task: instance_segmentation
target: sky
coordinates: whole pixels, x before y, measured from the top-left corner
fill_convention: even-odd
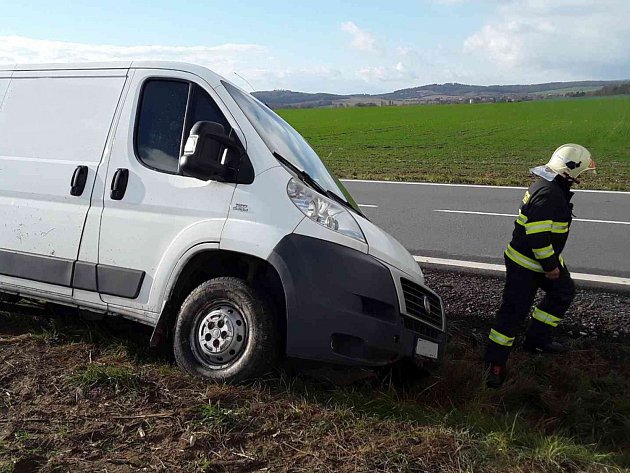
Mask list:
[[[630,0],[275,0],[189,1],[169,2],[162,0],[122,1],[28,1],[0,0],[0,64],[148,59],[175,60],[198,63],[216,71],[247,90],[287,89],[308,92],[353,93],[380,93],[432,83],[456,82],[481,85],[600,79],[630,79]]]

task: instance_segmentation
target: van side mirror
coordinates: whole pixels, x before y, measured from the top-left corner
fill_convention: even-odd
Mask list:
[[[244,152],[240,143],[226,134],[223,126],[215,122],[201,121],[194,124],[185,145],[183,154],[179,160],[179,170],[180,174],[206,181],[213,179],[225,180],[230,170],[224,161],[227,151],[232,150],[239,152]]]

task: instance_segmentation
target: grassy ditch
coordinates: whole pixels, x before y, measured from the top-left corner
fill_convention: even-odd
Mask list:
[[[479,335],[487,329],[483,323],[452,316],[448,361],[431,375],[396,368],[346,387],[332,386],[303,374],[274,376],[245,387],[206,384],[182,374],[168,358],[146,349],[148,333],[125,321],[85,322],[74,319],[53,319],[0,312],[0,471],[127,471],[138,468],[162,471],[363,471],[619,471],[630,468],[630,348],[622,341],[575,339],[572,355],[560,358],[529,357],[515,352],[510,383],[499,391],[487,391],[482,384]]]

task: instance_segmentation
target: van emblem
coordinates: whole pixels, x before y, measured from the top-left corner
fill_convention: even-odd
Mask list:
[[[424,296],[424,297],[423,303],[425,311],[429,314],[431,313],[431,307],[429,299],[427,296]]]
[[[232,210],[244,212],[248,212],[248,205],[246,204],[235,203]]]

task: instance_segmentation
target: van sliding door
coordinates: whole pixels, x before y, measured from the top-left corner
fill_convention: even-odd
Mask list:
[[[0,282],[64,294],[71,294],[73,272],[98,167],[103,155],[112,120],[126,79],[127,69],[113,70],[81,70],[15,71],[6,90],[0,113]]]

